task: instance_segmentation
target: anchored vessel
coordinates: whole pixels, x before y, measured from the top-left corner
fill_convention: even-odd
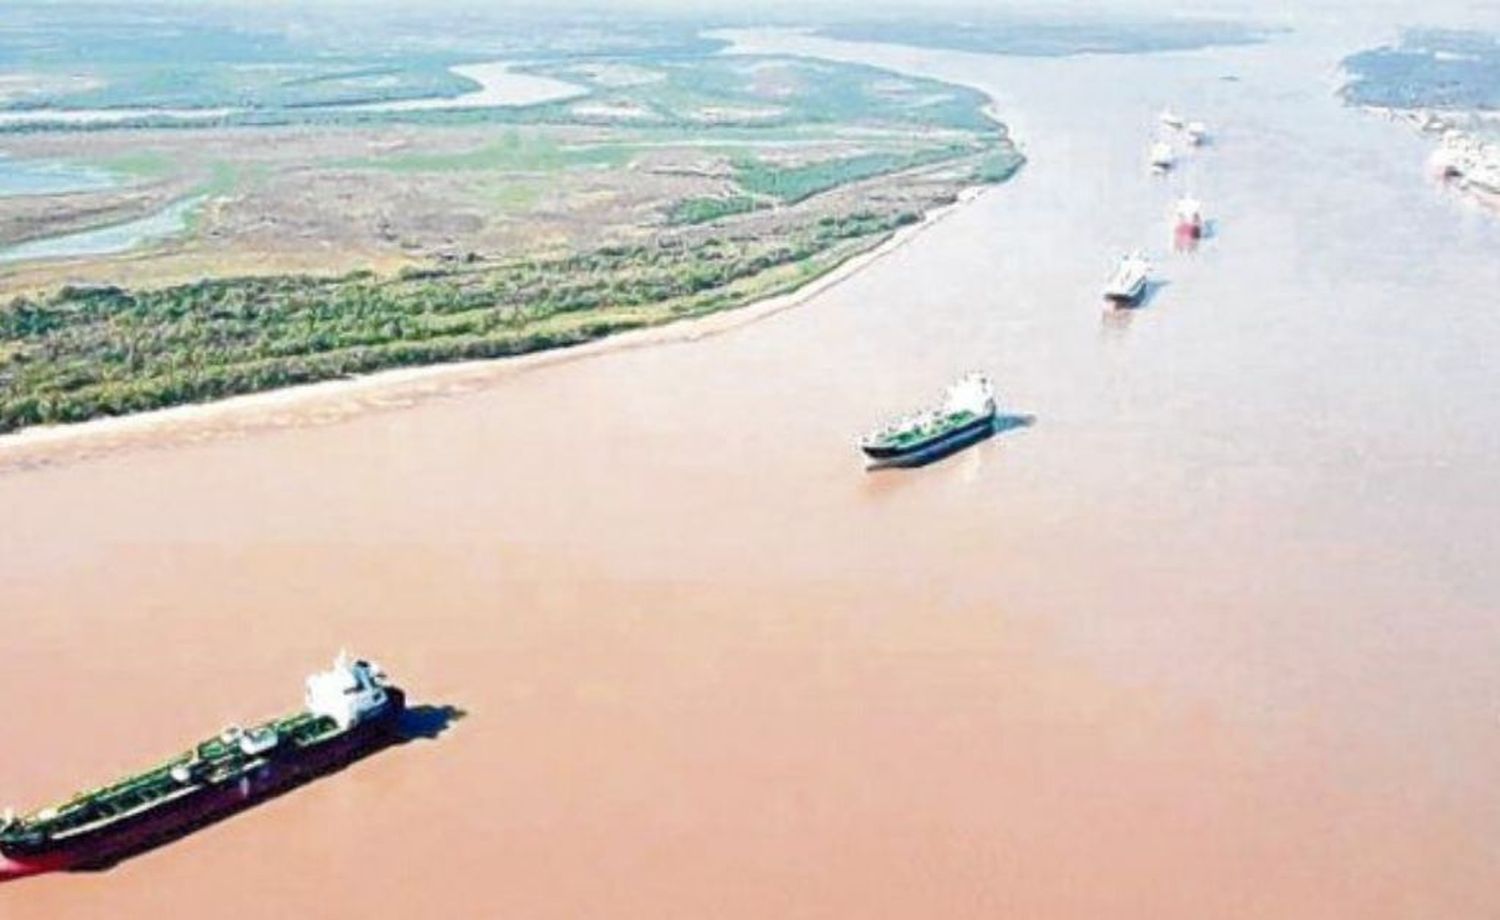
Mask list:
[[[1199,146],[1203,144],[1207,138],[1207,128],[1204,122],[1200,121],[1192,121],[1186,125],[1185,132],[1189,143],[1194,146]]]
[[[1490,143],[1451,129],[1444,135],[1442,145],[1433,153],[1432,162],[1435,171],[1442,177],[1456,180],[1462,187],[1494,195],[1500,195],[1500,144]]]
[[[992,382],[984,374],[973,373],[963,377],[948,387],[940,406],[898,420],[864,437],[860,445],[862,450],[871,460],[887,462],[932,455],[992,432],[997,411]]]
[[[1149,157],[1149,163],[1152,170],[1161,173],[1166,172],[1172,168],[1175,161],[1171,145],[1164,141],[1158,141],[1150,148]]]
[[[153,768],[20,818],[8,809],[0,819],[0,879],[53,870],[103,865],[199,826],[302,781],[338,767],[394,739],[397,720],[404,707],[404,693],[387,682],[379,665],[340,654],[330,670],[311,675],[306,681],[305,710],[248,728],[233,726]]]
[[[1179,239],[1197,240],[1202,236],[1203,228],[1202,206],[1200,201],[1191,197],[1183,197],[1178,200],[1175,210],[1175,232]]]
[[[1137,253],[1122,257],[1116,270],[1104,289],[1104,298],[1113,305],[1129,305],[1137,302],[1145,292],[1150,272],[1150,264],[1144,256]]]
[[[1184,119],[1169,108],[1163,110],[1158,116],[1160,121],[1163,126],[1174,129],[1179,129],[1183,127],[1184,123]]]

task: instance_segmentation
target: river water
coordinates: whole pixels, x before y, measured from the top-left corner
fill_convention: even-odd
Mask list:
[[[207,196],[201,195],[180,199],[145,217],[82,231],[44,238],[0,249],[0,264],[43,259],[55,259],[110,255],[129,251],[145,244],[180,234],[188,227],[194,214],[207,200]]]
[[[0,152],[0,198],[33,195],[52,195],[104,190],[119,185],[118,177],[106,170],[62,162],[39,162],[24,160],[18,161]]]
[[[380,657],[416,701],[466,710],[437,738],[400,747],[109,872],[28,879],[0,889],[6,919],[163,916],[744,917],[1483,918],[1500,902],[1500,574],[1493,534],[1500,512],[1499,222],[1420,178],[1427,141],[1337,104],[1332,63],[1353,46],[1293,35],[1266,46],[1168,55],[1027,60],[777,39],[777,48],[858,59],[989,89],[1032,157],[1023,173],[805,306],[719,336],[539,367],[473,392],[341,422],[115,455],[0,476],[6,737],[0,791],[25,806],[145,763],[226,722],[297,705],[299,679],[342,645]],[[863,472],[850,438],[975,367],[995,375],[1007,407],[1037,420],[921,471]],[[1162,181],[1143,168],[1156,113],[1165,103],[1209,123],[1215,142]],[[1105,317],[1097,293],[1119,251],[1143,246],[1157,254],[1165,284],[1141,311]],[[1169,204],[1184,190],[1200,196],[1218,231],[1196,254],[1167,254]]]

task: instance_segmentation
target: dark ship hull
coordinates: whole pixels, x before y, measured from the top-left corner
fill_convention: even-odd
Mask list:
[[[1112,289],[1105,292],[1104,297],[1108,304],[1124,307],[1133,306],[1137,304],[1142,300],[1147,288],[1147,282],[1144,278],[1137,283],[1123,289]]]
[[[866,443],[860,447],[870,460],[885,463],[894,463],[930,457],[964,445],[992,432],[994,425],[994,414],[978,417],[960,426],[934,434],[930,437],[896,446]]]
[[[172,840],[323,775],[335,771],[398,740],[398,726],[404,707],[404,696],[398,688],[388,688],[390,705],[377,716],[326,740],[303,748],[279,752],[254,770],[224,783],[204,784],[178,797],[88,831],[60,839],[47,838],[33,845],[10,843],[0,846],[0,881],[49,871],[104,868],[120,860]]]

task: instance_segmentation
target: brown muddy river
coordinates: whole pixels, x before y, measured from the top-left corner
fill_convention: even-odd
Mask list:
[[[893,918],[1486,918],[1500,905],[1500,400],[1500,222],[1421,179],[1427,143],[1401,127],[1340,107],[1332,66],[1352,46],[1293,36],[1264,47],[1152,56],[1025,60],[796,41],[781,46],[850,56],[989,89],[1032,157],[1023,173],[808,305],[703,341],[620,352],[526,371],[474,392],[339,422],[131,452],[0,476],[0,694],[6,701],[0,797],[27,808],[148,763],[225,724],[298,706],[301,679],[343,645],[381,659],[416,701],[466,710],[440,737],[399,747],[105,873],[49,875],[0,887],[5,920],[162,917]],[[1008,408],[1037,420],[920,471],[863,472],[851,438],[971,368],[990,371]],[[1166,103],[1209,123],[1215,141],[1163,180],[1143,168],[1156,112]],[[1097,293],[1121,250],[1155,251],[1165,285],[1135,314],[1104,317]],[[1217,229],[1196,254],[1167,254],[1170,203],[1192,191]]]

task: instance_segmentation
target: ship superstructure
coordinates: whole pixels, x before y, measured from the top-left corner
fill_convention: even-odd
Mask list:
[[[1104,289],[1104,297],[1111,305],[1131,305],[1139,302],[1147,289],[1151,268],[1150,262],[1141,253],[1133,253],[1122,257]]]
[[[1175,156],[1171,145],[1165,141],[1157,141],[1151,147],[1148,154],[1148,163],[1153,172],[1164,173],[1172,169],[1175,164]]]

